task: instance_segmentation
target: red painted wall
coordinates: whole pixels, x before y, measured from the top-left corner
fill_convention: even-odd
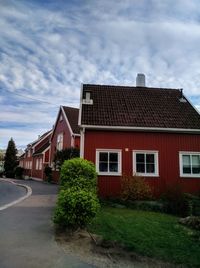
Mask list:
[[[58,120],[56,124],[56,126],[53,135],[51,139],[50,161],[53,162],[55,151],[56,153],[57,138],[58,134],[63,133],[63,148],[67,148],[71,147],[71,134],[67,125],[66,120],[65,122],[64,117],[63,115],[63,120],[61,121]],[[58,118],[60,117],[60,113],[59,116]]]
[[[49,163],[49,156],[50,150],[48,149],[45,153],[44,157],[44,161],[45,163]]]
[[[42,169],[40,170],[36,170],[36,163],[37,159],[42,159],[43,161],[43,155],[37,155],[39,156],[35,156],[33,157],[32,172],[32,177],[37,178],[43,179],[43,163],[42,165]]]
[[[158,133],[120,132],[92,131],[87,130],[85,133],[85,141],[84,158],[89,160],[95,163],[96,159],[96,149],[122,149],[122,173],[124,174],[131,175],[133,171],[132,154],[132,150],[153,150],[158,151],[159,171],[159,177],[151,177],[145,178],[147,182],[152,188],[155,195],[158,196],[163,192],[171,185],[179,184],[185,192],[195,193],[200,191],[200,178],[180,178],[179,173],[179,151],[192,151],[200,152],[200,135],[182,134]],[[99,176],[98,180],[99,194],[104,197],[109,196],[117,196],[120,192],[120,176]],[[125,148],[129,148],[129,152],[125,152]]]

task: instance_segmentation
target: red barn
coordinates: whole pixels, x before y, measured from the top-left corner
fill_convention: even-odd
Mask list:
[[[82,88],[79,121],[79,125],[81,129],[81,141],[80,150],[81,156],[95,163],[98,174],[99,194],[104,197],[109,196],[117,196],[120,192],[120,177],[124,174],[129,175],[136,174],[141,175],[152,188],[155,195],[159,195],[164,192],[169,186],[180,185],[185,192],[195,193],[200,192],[200,116],[198,112],[187,99],[183,94],[182,90],[176,89],[153,88],[147,87],[143,84],[135,87],[122,86],[94,85],[84,84]]]
[[[50,157],[51,166],[53,167],[53,177],[54,181],[58,181],[59,177],[59,173],[55,168],[53,163],[54,159],[54,156],[57,150],[62,150],[67,148],[74,147],[79,148],[80,146],[80,129],[78,126],[78,121],[79,109],[70,107],[62,106],[61,106],[59,110],[58,114],[53,130],[51,138],[51,142]]]

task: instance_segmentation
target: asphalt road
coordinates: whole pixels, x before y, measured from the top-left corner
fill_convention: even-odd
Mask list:
[[[13,201],[14,201],[19,198],[25,195],[26,193],[26,189],[23,187],[17,186],[8,182],[2,181],[0,181],[0,207]]]
[[[84,263],[74,256],[66,254],[57,244],[54,239],[54,227],[52,221],[52,214],[55,204],[57,189],[57,185],[50,185],[33,181],[23,182],[23,183],[30,186],[33,192],[29,198],[14,206],[0,212],[0,267],[5,268],[63,268],[89,268],[94,266]]]

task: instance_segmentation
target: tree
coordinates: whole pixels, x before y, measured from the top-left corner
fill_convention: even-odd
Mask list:
[[[4,160],[5,160],[4,164],[4,168],[6,177],[13,178],[14,178],[15,173],[15,169],[17,165],[17,151],[14,140],[13,141],[12,137],[8,143],[8,144]]]
[[[57,151],[54,156],[54,163],[56,168],[60,170],[62,165],[66,159],[67,160],[74,158],[79,157],[80,153],[80,150],[77,148],[66,148],[68,149],[64,149],[60,151]]]

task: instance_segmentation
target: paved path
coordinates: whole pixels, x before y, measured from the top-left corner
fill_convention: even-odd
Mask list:
[[[26,193],[26,189],[22,187],[20,187],[5,181],[1,181],[0,179],[0,207],[8,203],[10,203],[19,198],[25,195]]]
[[[93,266],[80,262],[75,256],[67,255],[57,244],[54,239],[54,231],[53,224],[51,219],[53,210],[55,203],[57,190],[57,186],[45,184],[40,182],[29,181],[23,183],[30,186],[33,191],[32,196],[16,205],[0,212],[0,267],[5,268],[59,268],[77,267],[84,268],[94,267]]]

